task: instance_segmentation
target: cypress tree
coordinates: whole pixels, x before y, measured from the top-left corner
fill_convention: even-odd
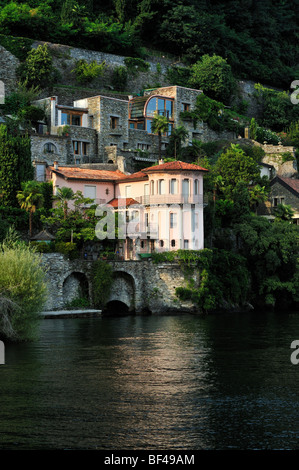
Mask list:
[[[15,207],[19,207],[19,205],[16,197],[17,191],[21,190],[21,183],[25,181],[32,180],[34,177],[34,169],[31,160],[31,142],[29,136],[13,135],[8,132],[5,125],[0,125],[0,201],[1,205]]]

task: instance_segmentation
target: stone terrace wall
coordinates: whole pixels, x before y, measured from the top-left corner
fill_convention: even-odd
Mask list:
[[[75,85],[75,77],[72,71],[77,60],[83,59],[90,63],[91,61],[95,60],[99,63],[105,61],[106,67],[104,75],[88,86],[95,89],[105,88],[112,91],[112,78],[113,70],[117,67],[125,65],[125,57],[118,55],[72,47],[58,44],[47,43],[53,54],[53,59],[54,65],[60,72],[61,76],[60,83],[66,85]],[[126,92],[133,93],[139,92],[145,88],[156,87],[157,85],[164,86],[169,84],[166,79],[167,68],[172,65],[172,60],[163,57],[159,58],[152,57],[148,57],[144,60],[149,63],[149,70],[146,72],[140,72],[137,74],[129,75],[126,88]],[[80,99],[82,95],[79,90],[73,90],[74,95],[74,99]],[[45,44],[45,41],[36,41],[31,45],[34,49],[40,44]],[[160,66],[160,73],[157,67],[158,63]],[[177,62],[176,65],[182,65]]]

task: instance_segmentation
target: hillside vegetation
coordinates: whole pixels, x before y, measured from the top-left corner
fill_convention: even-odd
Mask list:
[[[249,78],[262,83],[287,89],[296,76],[295,68],[298,63],[298,31],[296,13],[298,6],[298,0],[230,0],[225,2],[217,0],[147,0],[104,0],[100,2],[93,0],[39,0],[18,1],[0,0],[0,34],[23,37],[137,57],[144,57],[147,47],[165,53],[171,53],[189,65],[196,62],[205,54],[215,54],[227,59],[236,78]]]

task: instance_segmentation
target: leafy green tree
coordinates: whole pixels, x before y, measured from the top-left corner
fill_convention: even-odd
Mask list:
[[[28,181],[22,183],[22,190],[17,192],[17,198],[22,209],[29,213],[29,233],[31,238],[33,234],[33,228],[32,223],[33,219],[33,215],[37,208],[42,206],[44,200],[40,183],[36,181]]]
[[[251,277],[251,286],[250,301],[256,306],[286,306],[299,301],[298,291],[299,285],[298,269],[299,249],[299,232],[298,227],[286,221],[282,221],[275,223],[270,223],[266,218],[253,215],[241,224],[236,224],[234,230],[241,242],[239,245],[241,252],[247,259],[247,264]]]
[[[55,70],[53,66],[52,56],[49,51],[47,44],[43,45],[40,45],[35,49],[30,50],[28,54],[25,62],[20,66],[19,73],[21,80],[26,83],[27,87],[38,87],[43,88],[47,87],[53,83],[55,79]]]
[[[244,257],[229,251],[221,249],[214,248],[212,249],[205,249],[198,252],[188,252],[184,260],[180,262],[184,270],[189,257],[195,267],[191,273],[197,272],[196,282],[192,276],[188,276],[187,287],[176,288],[176,295],[183,300],[192,300],[204,314],[212,310],[220,310],[229,304],[242,306],[247,301],[247,293],[249,289],[249,273],[246,266],[246,261]]]
[[[210,56],[206,54],[198,61],[192,65],[191,70],[190,85],[198,89],[200,89],[211,98],[222,102],[228,104],[235,90],[235,80],[232,73],[231,68],[226,59],[216,55]]]
[[[231,197],[233,190],[238,182],[243,182],[248,185],[254,182],[259,178],[260,172],[260,167],[256,160],[249,156],[236,144],[231,144],[230,148],[227,149],[226,152],[222,153],[216,164],[216,171],[222,176],[225,188],[225,194],[227,197]]]

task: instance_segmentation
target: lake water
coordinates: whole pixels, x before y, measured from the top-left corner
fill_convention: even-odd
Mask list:
[[[167,449],[175,450],[278,449],[297,449],[299,441],[299,366],[290,362],[292,340],[299,339],[299,314],[250,313],[241,315],[212,316],[205,318],[190,316],[97,318],[75,319],[48,319],[41,322],[40,340],[32,343],[6,346],[6,364],[0,367],[0,389],[1,397],[0,420],[0,449],[53,449],[152,450]]]

